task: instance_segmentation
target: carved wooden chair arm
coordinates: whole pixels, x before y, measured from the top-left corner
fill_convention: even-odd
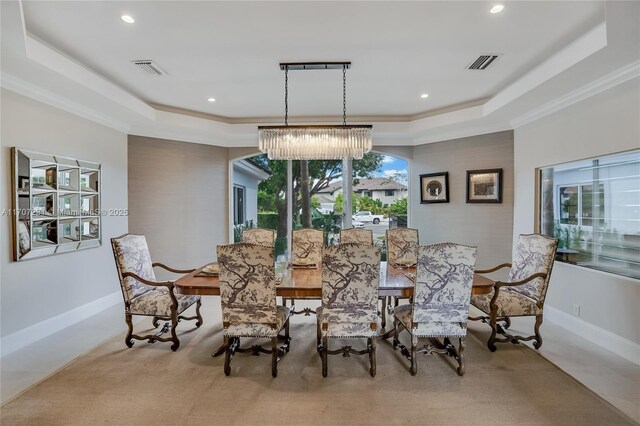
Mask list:
[[[495,286],[496,289],[506,286],[509,287],[515,286],[519,286],[529,282],[535,279],[540,278],[546,279],[547,275],[546,273],[536,273],[524,279],[519,281],[507,282],[496,281]]]
[[[513,265],[510,263],[503,263],[493,268],[482,270],[475,269],[475,273],[479,273],[482,274],[494,272],[500,269],[505,268],[509,268]]]
[[[122,274],[122,278],[125,278],[130,277],[138,281],[150,286],[159,287],[168,287],[169,289],[173,289],[174,285],[174,281],[168,281],[158,282],[150,281],[141,277],[134,273],[130,272],[126,272]]]
[[[190,273],[196,270],[195,269],[184,269],[184,270],[172,268],[168,266],[158,262],[155,262],[151,265],[154,267],[159,267],[164,269],[170,272],[181,274],[186,273]]]

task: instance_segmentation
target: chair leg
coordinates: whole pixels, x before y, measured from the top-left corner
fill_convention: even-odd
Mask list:
[[[465,340],[464,336],[459,338],[458,357],[458,363],[459,365],[457,369],[457,373],[459,376],[463,376],[465,372],[464,359],[463,353],[465,348]]]
[[[542,345],[543,341],[542,337],[540,333],[540,326],[542,325],[543,321],[543,315],[541,314],[536,316],[536,320],[534,328],[534,330],[536,338],[534,341],[533,345],[536,349],[540,349]]]
[[[382,299],[382,307],[381,318],[382,316],[381,323],[381,327],[384,328],[386,327],[387,315],[387,299],[388,298],[384,297]]]
[[[152,324],[154,328],[157,328],[159,325],[160,318],[156,316],[154,316],[152,320]]]
[[[290,334],[290,319],[289,317],[285,323],[285,350],[287,354],[290,350],[290,343],[291,339]]]
[[[172,310],[171,317],[172,321],[171,332],[172,339],[171,339],[173,343],[171,347],[171,350],[175,352],[179,348],[180,344],[180,342],[176,331],[178,323],[178,317],[177,312],[176,310]]]
[[[225,350],[224,373],[227,376],[229,376],[231,371],[230,367],[231,357],[231,352],[230,341],[229,337],[225,336],[223,341],[223,345]]]
[[[272,377],[277,377],[278,372],[277,368],[278,362],[278,338],[277,336],[273,338],[272,339]]]
[[[327,377],[328,371],[328,364],[327,366],[328,358],[328,339],[326,336],[322,338],[322,373],[323,377]]]
[[[393,349],[396,350],[400,344],[399,338],[400,328],[400,324],[398,320],[394,314],[394,330],[393,345]]]
[[[511,319],[508,317],[504,317],[503,319],[504,323],[503,328],[506,329],[510,328],[511,324]]]
[[[375,336],[368,339],[368,344],[370,363],[370,373],[371,377],[375,377],[376,373],[376,347],[377,339]]]
[[[497,309],[492,309],[490,315],[489,324],[492,330],[492,331],[487,344],[488,347],[491,352],[495,352],[497,348],[495,345],[497,330]]]
[[[199,328],[203,323],[203,318],[202,318],[200,310],[201,306],[201,299],[199,299],[196,304],[196,311],[197,321],[195,325]]]
[[[321,325],[319,321],[316,321],[316,325],[317,325],[316,329],[317,333],[317,350],[319,353],[322,358],[322,349],[321,338],[322,340],[321,331]]]
[[[128,331],[126,336],[125,339],[125,343],[128,348],[130,348],[134,345],[134,341],[131,337],[133,333],[132,315],[130,314],[125,314],[125,320],[128,327]]]
[[[411,365],[410,372],[413,377],[417,374],[417,366],[416,351],[418,342],[418,338],[417,337],[412,335],[411,338]]]

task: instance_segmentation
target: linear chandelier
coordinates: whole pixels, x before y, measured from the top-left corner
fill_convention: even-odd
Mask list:
[[[268,159],[302,160],[325,159],[359,159],[372,149],[372,125],[346,125],[346,70],[350,68],[351,62],[308,62],[306,63],[281,63],[280,68],[285,71],[285,124],[281,126],[258,126],[260,150],[268,155]],[[309,70],[311,69],[343,69],[343,125],[288,125],[288,70]]]

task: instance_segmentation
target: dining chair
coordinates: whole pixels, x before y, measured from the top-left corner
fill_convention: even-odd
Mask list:
[[[415,266],[417,262],[419,239],[418,230],[411,228],[395,228],[386,230],[387,261],[393,266],[400,267],[406,267]]]
[[[326,378],[328,370],[328,355],[342,354],[345,358],[352,354],[363,355],[368,353],[370,362],[370,375],[375,377],[376,371],[377,307],[380,267],[380,250],[372,246],[346,243],[327,247],[323,255],[322,282],[322,305],[317,311],[317,346],[322,359],[322,374]],[[349,346],[344,346],[336,350],[330,350],[327,343],[331,339],[353,338],[367,338],[367,346],[366,350],[356,350]]]
[[[395,330],[393,344],[394,349],[401,348],[401,352],[410,362],[410,375],[417,375],[417,353],[431,354],[436,353],[453,357],[458,363],[457,372],[461,377],[464,373],[464,342],[467,331],[467,322],[477,251],[476,247],[452,243],[419,246],[416,277],[412,303],[399,306],[394,309],[394,320]],[[411,335],[411,347],[410,351],[400,343],[399,334],[404,329]],[[418,349],[419,338],[429,338],[431,342]],[[451,337],[458,338],[459,343],[457,349],[451,342]]]
[[[321,230],[307,228],[292,231],[292,247],[291,268],[320,268],[322,263],[322,254],[324,243],[324,232]],[[313,313],[316,311],[306,306],[302,311],[295,311],[295,299],[291,299],[291,304],[292,314],[304,314],[308,316]],[[283,303],[286,307],[287,299],[283,299]],[[310,299],[320,300],[316,298],[306,298]]]
[[[200,295],[183,295],[175,293],[173,281],[157,281],[153,267],[159,267],[173,273],[182,274],[189,273],[194,270],[180,270],[169,267],[161,263],[152,263],[145,235],[125,234],[115,238],[111,238],[111,243],[125,306],[125,318],[128,329],[125,342],[129,348],[133,346],[135,340],[146,340],[150,343],[173,341],[171,348],[174,352],[179,348],[180,342],[175,331],[180,320],[197,320],[196,327],[200,327],[204,322],[200,313],[201,301]],[[132,315],[153,316],[152,325],[157,328],[160,320],[171,321],[171,338],[160,337],[170,328],[167,322],[160,331],[152,335],[141,336],[133,334]],[[189,317],[179,315],[196,303],[196,315]]]
[[[276,235],[276,231],[271,229],[257,228],[248,228],[243,230],[242,235],[242,242],[246,243],[266,245],[275,246]]]
[[[543,309],[558,244],[558,240],[537,234],[520,234],[518,239],[512,263],[504,263],[490,269],[475,271],[479,273],[491,273],[509,267],[510,271],[507,281],[496,281],[493,292],[485,295],[473,295],[470,303],[485,314],[478,317],[470,317],[469,320],[479,320],[490,325],[492,331],[487,343],[488,348],[493,352],[497,349],[495,343],[502,343],[511,342],[515,344],[521,341],[534,340],[533,345],[537,350],[542,346],[543,340],[540,332],[540,328],[543,322]],[[510,317],[520,317],[522,316],[535,316],[534,334],[526,337],[518,335],[514,336],[507,332],[511,324]],[[501,333],[502,338],[495,337]]]
[[[367,229],[351,228],[346,229],[340,229],[340,243],[353,243],[365,245],[373,246],[373,234],[372,230]]]
[[[245,243],[217,246],[223,327],[223,336],[225,352],[224,373],[228,376],[231,371],[230,364],[235,352],[250,352],[254,354],[267,353],[272,355],[272,376],[276,378],[278,362],[289,349],[290,342],[289,329],[290,308],[276,305],[276,283],[273,248],[269,246]],[[271,350],[258,345],[245,348],[240,347],[241,337],[271,339]],[[284,344],[278,348],[278,338],[284,339]],[[285,336],[278,336],[283,328]]]

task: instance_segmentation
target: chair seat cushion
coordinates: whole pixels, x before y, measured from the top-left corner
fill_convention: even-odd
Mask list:
[[[224,336],[237,337],[271,338],[277,336],[290,315],[290,308],[283,306],[276,306],[276,327],[272,328],[270,324],[260,323],[230,323],[223,331]]]
[[[130,314],[144,315],[167,316],[171,315],[171,300],[168,287],[154,287],[153,290],[148,291],[132,299],[130,306]],[[175,294],[178,302],[177,314],[181,313],[200,299],[200,296],[194,295],[187,295]]]
[[[376,336],[377,330],[371,328],[371,324],[377,322],[377,318],[373,316],[373,319],[363,320],[359,318],[354,321],[352,316],[350,316],[342,310],[337,310],[334,308],[326,321],[327,323],[327,330],[321,329],[322,336],[337,338],[366,338]],[[323,322],[323,315],[325,310],[320,306],[316,312],[319,324]]]
[[[412,306],[410,303],[405,305],[400,305],[394,309],[394,314],[395,316],[411,334],[417,337],[437,337],[460,336],[465,336],[467,332],[466,322],[436,322],[434,321],[417,323],[416,327],[412,328]]]
[[[498,296],[496,303],[498,309],[497,316],[526,316],[537,315],[543,312],[539,309],[534,300],[517,292],[506,289],[501,289]],[[491,313],[490,303],[493,297],[493,293],[485,295],[471,295],[471,304],[487,314]]]

